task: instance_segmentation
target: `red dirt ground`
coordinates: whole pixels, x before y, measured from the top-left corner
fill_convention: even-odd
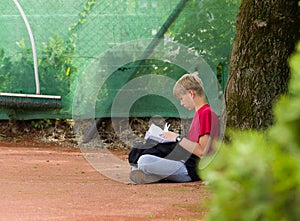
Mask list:
[[[142,185],[126,184],[111,180],[98,172],[85,159],[79,148],[69,146],[50,144],[34,141],[10,142],[1,140],[0,145],[0,166],[1,170],[0,185],[0,220],[84,220],[202,220],[207,209],[203,204],[210,195],[207,187],[200,182],[178,184],[174,183],[165,183]]]

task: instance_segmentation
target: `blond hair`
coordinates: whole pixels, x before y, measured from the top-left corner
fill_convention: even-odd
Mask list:
[[[189,91],[187,90],[192,90],[196,92],[196,94],[200,96],[204,96],[204,90],[202,80],[199,78],[198,73],[199,72],[195,72],[191,74],[189,73],[185,74],[178,80],[174,86],[173,91],[174,96],[178,98],[182,95],[186,94]]]

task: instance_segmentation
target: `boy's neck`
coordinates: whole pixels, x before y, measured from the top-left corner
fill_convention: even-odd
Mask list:
[[[206,104],[207,104],[207,102],[205,98],[206,97],[197,97],[194,99],[195,105],[195,111],[197,111],[203,106]]]

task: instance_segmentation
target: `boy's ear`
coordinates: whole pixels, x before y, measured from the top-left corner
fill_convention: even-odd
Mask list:
[[[188,90],[188,92],[192,97],[193,99],[195,96],[195,91],[191,90]]]

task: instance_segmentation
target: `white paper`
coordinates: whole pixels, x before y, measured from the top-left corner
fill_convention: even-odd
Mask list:
[[[145,135],[145,139],[151,139],[161,143],[171,142],[175,142],[176,141],[167,140],[162,137],[163,132],[167,132],[169,127],[171,125],[166,123],[164,127],[164,129],[162,129],[156,125],[155,124],[151,124],[150,128],[148,130]]]

